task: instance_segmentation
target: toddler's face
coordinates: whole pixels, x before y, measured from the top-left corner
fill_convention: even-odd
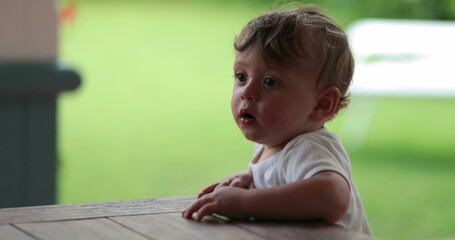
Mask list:
[[[315,130],[316,127],[314,122],[310,120],[310,115],[315,107],[317,102],[317,90],[314,75],[310,73],[312,67],[308,65],[302,69],[295,66],[281,66],[272,62],[266,62],[259,49],[253,46],[246,50],[237,53],[234,65],[235,81],[231,104],[232,112],[238,126],[246,138],[257,143],[263,144],[267,147],[275,147],[282,146],[290,140],[300,134]]]

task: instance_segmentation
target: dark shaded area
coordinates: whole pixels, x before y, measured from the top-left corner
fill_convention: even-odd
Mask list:
[[[46,63],[44,64],[0,64],[0,191],[1,195],[0,202],[0,208],[50,204],[55,203],[56,171],[56,104],[57,95],[62,91],[76,90],[80,83],[80,79],[77,73],[70,68],[54,63]]]

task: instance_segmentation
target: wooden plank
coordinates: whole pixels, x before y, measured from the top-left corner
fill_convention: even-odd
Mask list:
[[[154,239],[195,239],[202,240],[206,239],[210,240],[215,239],[234,239],[238,240],[245,239],[251,240],[260,239],[266,239],[240,228],[229,222],[225,222],[212,218],[203,222],[199,222],[182,218],[180,213],[168,213],[166,214],[143,215],[137,216],[115,217],[109,218],[140,233]]]
[[[18,240],[33,240],[35,239],[31,237],[21,231],[10,225],[6,224],[2,225],[0,225],[0,240],[9,240],[13,239]]]
[[[196,199],[196,196],[184,196],[182,197],[154,198],[150,199],[129,200],[93,203],[55,205],[15,208],[10,208],[0,209],[0,224],[9,223],[19,223],[77,219],[102,217],[111,216],[118,216],[175,212],[179,212],[186,207]]]
[[[251,232],[268,239],[281,240],[292,240],[296,239],[315,240],[372,240],[373,238],[356,232],[352,232],[335,225],[331,225],[326,223],[316,222],[277,222],[255,221],[248,222],[240,222],[234,223],[243,229]]]
[[[119,239],[143,240],[147,238],[105,218],[99,218],[95,219],[77,220],[67,221],[45,222],[16,224],[14,225],[39,239],[54,240],[59,240],[63,239],[68,240],[82,240],[91,239],[104,240]]]

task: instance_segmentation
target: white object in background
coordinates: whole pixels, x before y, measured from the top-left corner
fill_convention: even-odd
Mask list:
[[[373,95],[388,95],[407,96],[405,95],[440,97],[455,97],[455,21],[394,20],[368,19],[359,21],[350,26],[347,31],[356,62],[356,67],[351,90],[352,94]]]
[[[55,0],[0,0],[0,62],[21,62],[52,61],[56,59],[57,53],[57,29],[58,19]]]
[[[353,78],[353,83],[350,89],[353,97],[358,96],[363,98],[354,99],[349,109],[351,113],[347,115],[341,131],[348,133],[349,139],[345,139],[351,147],[358,148],[362,145],[366,137],[371,120],[374,114],[375,97],[384,96],[443,97],[455,97],[455,21],[394,20],[376,19],[366,19],[355,22],[346,29],[355,60],[355,70]]]

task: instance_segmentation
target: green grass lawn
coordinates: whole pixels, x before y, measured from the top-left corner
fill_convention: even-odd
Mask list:
[[[84,82],[78,91],[61,95],[59,103],[59,203],[72,203],[196,194],[203,187],[233,172],[247,168],[253,144],[245,140],[235,125],[230,112],[230,97],[233,80],[232,65],[234,53],[232,49],[233,38],[248,20],[267,9],[241,3],[191,3],[183,1],[79,1],[77,21],[61,28],[61,56],[79,70]],[[384,239],[431,239],[455,236],[455,191],[452,185],[455,179],[455,151],[452,139],[455,133],[453,124],[455,101],[443,99],[420,99],[386,98],[378,99],[367,106],[374,107],[374,111],[365,111],[363,103],[368,103],[365,98],[353,98],[353,106],[329,124],[329,128],[339,133],[351,154],[354,176],[362,197],[375,236]],[[373,114],[366,133],[361,128],[364,111]]]

